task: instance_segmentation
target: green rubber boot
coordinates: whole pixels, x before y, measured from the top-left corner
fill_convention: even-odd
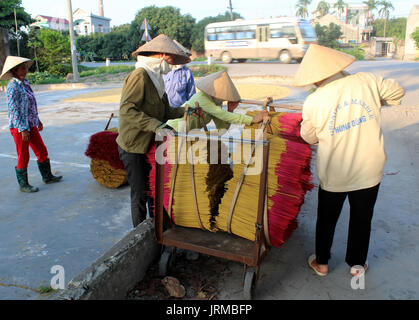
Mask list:
[[[46,161],[42,162],[42,163],[38,161],[38,167],[42,177],[44,183],[47,184],[58,182],[62,179],[62,176],[54,176],[51,172],[50,160],[48,158]]]
[[[28,182],[27,169],[17,169],[17,167],[15,167],[16,173],[17,178],[21,193],[22,192],[31,193],[39,191],[39,189],[30,185]]]

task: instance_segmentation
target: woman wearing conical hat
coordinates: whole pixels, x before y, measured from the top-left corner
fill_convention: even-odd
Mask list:
[[[301,136],[307,142],[318,146],[316,169],[320,184],[319,190],[315,244],[315,253],[308,258],[309,265],[318,275],[325,276],[328,272],[328,263],[336,224],[345,199],[349,197],[350,215],[347,248],[345,261],[350,267],[350,274],[355,275],[366,270],[368,266],[367,261],[372,216],[386,160],[383,137],[380,125],[381,120],[380,113],[382,105],[399,105],[405,93],[404,89],[393,79],[384,79],[371,73],[360,72],[352,75],[343,70],[355,61],[355,57],[323,46],[312,44],[307,51],[295,77],[295,86],[316,85],[316,91],[307,97],[303,107],[301,129]]]
[[[170,107],[165,90],[164,81],[162,75],[168,73],[171,69],[169,65],[185,64],[191,62],[189,58],[168,36],[161,34],[138,48],[132,55],[137,59],[136,69],[127,76],[124,82],[120,100],[119,131],[117,139],[118,149],[121,160],[124,164],[127,174],[128,181],[131,189],[131,210],[133,225],[136,226],[146,218],[146,205],[149,199],[147,195],[149,188],[148,182],[149,166],[146,159],[147,152],[158,128],[168,120],[184,116],[184,108],[174,108]]]
[[[15,143],[18,157],[18,162],[15,169],[20,191],[30,193],[39,191],[39,189],[30,185],[28,181],[27,170],[30,158],[29,147],[31,147],[38,160],[38,167],[43,178],[43,182],[48,184],[60,181],[63,176],[54,176],[51,172],[50,162],[47,149],[40,134],[43,129],[43,125],[38,116],[37,104],[34,92],[32,90],[26,77],[28,70],[33,62],[29,59],[13,56],[7,56],[0,78],[0,80],[10,80],[7,87],[7,101],[8,107],[9,127]]]
[[[238,105],[241,99],[239,94],[231,79],[226,71],[222,71],[211,74],[196,81],[196,86],[200,91],[193,95],[191,99],[186,102],[183,106],[187,105],[193,108],[197,102],[202,109],[205,125],[213,120],[218,129],[228,129],[232,123],[237,124],[244,124],[249,125],[252,123],[258,123],[262,121],[264,115],[268,115],[266,111],[261,111],[254,117],[233,112]],[[183,119],[175,119],[167,121],[167,125],[177,131],[182,130]],[[194,117],[190,117],[190,129],[199,128],[198,118]],[[221,108],[223,101],[227,101],[227,111]]]

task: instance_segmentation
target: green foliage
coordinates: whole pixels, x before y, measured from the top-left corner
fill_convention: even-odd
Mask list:
[[[29,14],[25,12],[24,8],[21,5],[23,0],[0,0],[0,27],[6,29],[15,31],[15,26],[14,11],[16,8],[16,18],[18,26],[18,29],[23,26],[27,26],[34,21]]]
[[[39,291],[42,295],[43,294],[49,293],[54,291],[54,290],[51,286],[47,286],[47,287],[41,285],[39,289]]]
[[[225,13],[212,17],[206,17],[201,20],[197,23],[195,25],[192,32],[191,39],[191,48],[198,52],[204,52],[205,50],[204,40],[205,32],[205,28],[208,24],[212,23],[217,22],[231,21],[230,11],[225,11]],[[243,17],[239,14],[233,11],[233,19],[240,19]]]
[[[407,18],[396,18],[392,19],[389,19],[386,24],[386,37],[393,37],[394,39],[403,40],[405,39],[406,31]],[[382,37],[384,36],[384,27],[385,19],[376,19],[373,23],[373,36]]]
[[[52,74],[59,76],[66,75],[68,69],[63,65],[71,65],[71,60],[70,43],[69,36],[64,35],[58,31],[47,29],[41,29],[35,36],[34,40],[31,43],[36,49],[37,56],[36,61],[37,59],[41,71],[47,71]]]
[[[348,5],[347,3],[346,3],[342,0],[338,0],[334,3],[333,7],[339,11],[341,13],[343,13]]]
[[[296,15],[297,16],[304,18],[306,18],[308,15],[308,7],[310,4],[312,0],[298,0],[298,2],[296,5],[297,10]]]
[[[415,41],[416,47],[418,50],[419,48],[419,27],[411,34],[411,38]]]
[[[320,1],[317,6],[316,10],[319,12],[321,17],[325,16],[328,12],[329,13],[330,8],[330,4],[328,2],[324,1]]]
[[[130,27],[130,42],[132,50],[133,51],[144,42],[141,41],[144,31],[141,27],[145,18],[146,18],[151,28],[150,33],[153,38],[160,34],[165,34],[171,38],[178,41],[187,48],[191,48],[191,38],[190,36],[195,25],[195,20],[190,14],[182,15],[179,10],[181,9],[169,6],[159,8],[153,5],[142,9],[136,14],[135,18]]]
[[[223,66],[216,64],[213,64],[209,65],[196,65],[190,66],[188,67],[192,70],[194,77],[203,77],[212,73],[214,73],[219,71],[226,70],[227,69]]]
[[[45,71],[43,72],[28,73],[26,77],[30,84],[54,84],[61,83],[65,82],[65,78],[59,77],[48,72]]]
[[[355,56],[357,60],[364,60],[365,58],[365,52],[362,47],[364,46],[361,46],[351,45],[352,47],[351,49],[341,48],[336,49],[351,55]]]
[[[338,44],[337,40],[341,37],[343,33],[341,31],[340,26],[337,25],[333,23],[330,23],[329,26],[322,26],[318,23],[316,23],[315,27],[315,31],[318,38],[318,44],[328,47],[333,48],[337,48]]]
[[[94,75],[107,74],[114,74],[124,72],[130,72],[134,70],[136,68],[133,66],[111,66],[107,67],[105,66],[103,67],[93,68],[89,68],[85,71],[80,72],[80,77],[85,77]]]

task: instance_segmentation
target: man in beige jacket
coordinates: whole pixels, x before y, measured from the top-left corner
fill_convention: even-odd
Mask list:
[[[306,142],[318,146],[316,165],[317,174],[320,181],[318,200],[315,253],[308,258],[309,265],[318,275],[325,276],[328,272],[328,262],[336,224],[346,197],[348,197],[350,206],[350,218],[345,262],[351,267],[351,274],[355,275],[368,269],[367,258],[373,212],[386,160],[380,113],[382,105],[399,105],[405,91],[394,79],[384,79],[371,73],[357,73],[352,75],[342,71],[356,59],[352,56],[323,46],[311,44],[297,72],[295,79],[295,86],[316,85],[316,91],[307,97],[303,107],[303,120],[301,124],[301,136]]]

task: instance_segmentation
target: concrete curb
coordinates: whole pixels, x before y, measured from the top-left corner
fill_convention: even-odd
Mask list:
[[[125,299],[127,293],[133,286],[144,278],[148,268],[160,256],[160,245],[157,244],[154,231],[154,220],[147,219],[130,232],[102,256],[96,260],[93,264],[79,274],[70,281],[66,289],[56,296],[51,299],[56,300],[97,300],[101,299],[105,300]]]

